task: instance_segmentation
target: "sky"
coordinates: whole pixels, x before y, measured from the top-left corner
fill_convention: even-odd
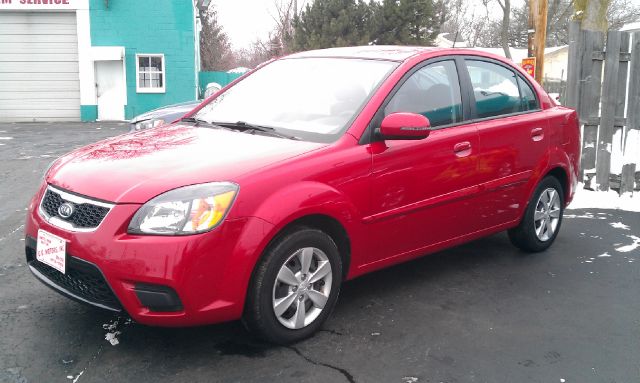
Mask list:
[[[276,15],[276,4],[287,0],[211,0],[218,12],[219,21],[229,37],[234,48],[244,48],[249,46],[257,39],[261,39],[266,38],[268,34],[275,26],[274,16]],[[298,7],[302,8],[306,2],[310,2],[313,0],[298,0]],[[470,2],[480,6],[482,0],[467,0]],[[519,3],[524,0],[514,0],[512,4]],[[632,0],[633,3],[640,4],[640,0]]]
[[[229,37],[232,44],[235,48],[242,48],[247,47],[258,38],[265,38],[268,34],[275,26],[275,22],[273,18],[277,13],[275,3],[282,0],[213,0],[212,3],[218,12],[218,20]],[[305,0],[298,0],[298,6],[301,7]]]

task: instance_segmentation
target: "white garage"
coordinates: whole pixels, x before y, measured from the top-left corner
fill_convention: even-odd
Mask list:
[[[80,121],[80,84],[78,50],[78,33],[76,23],[76,12],[11,12],[0,12],[0,122],[13,121]]]

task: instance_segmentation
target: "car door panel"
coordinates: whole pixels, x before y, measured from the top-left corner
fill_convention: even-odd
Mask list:
[[[545,123],[536,117],[536,113],[532,113],[481,122],[477,125],[480,138],[480,149],[478,171],[481,192],[480,203],[480,219],[484,221],[486,226],[493,226],[516,220],[520,213],[526,192],[526,186],[546,148],[547,141],[544,136],[546,129]]]
[[[479,219],[487,228],[517,220],[526,202],[527,186],[548,146],[548,126],[545,112],[538,109],[537,102],[530,88],[525,96],[522,87],[527,85],[513,71],[495,63],[486,61],[468,60],[467,65],[474,90],[475,108],[476,116],[484,119],[477,122],[480,144],[478,159],[478,170],[480,193],[478,199]]]
[[[386,140],[375,141],[369,146],[372,154],[371,210],[363,221],[369,228],[371,243],[375,250],[371,252],[369,262],[374,262],[424,248],[478,230],[471,217],[475,205],[473,201],[478,191],[477,165],[479,149],[479,138],[475,124],[464,123],[469,111],[462,101],[468,99],[459,82],[461,60],[450,57],[416,67],[399,83],[382,110],[384,115],[399,112],[421,114],[429,119],[432,127],[429,137],[418,141]]]
[[[477,175],[477,150],[479,143],[478,134],[475,125],[468,125],[436,130],[426,139],[419,141],[394,141],[373,144],[381,146],[373,156],[372,201],[372,214],[364,218],[364,222],[370,226],[370,236],[377,250],[378,258],[391,257],[472,232],[478,229],[470,218],[475,205],[473,201],[478,190]],[[469,148],[464,155],[457,155],[455,147],[462,142],[468,144]],[[375,261],[380,259],[369,259]]]

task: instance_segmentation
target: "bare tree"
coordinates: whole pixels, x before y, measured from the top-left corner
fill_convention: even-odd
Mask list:
[[[606,32],[608,28],[607,14],[611,1],[612,0],[577,0],[574,2],[575,10],[575,18],[581,21],[581,28],[588,30],[593,30]]]
[[[612,0],[607,11],[607,19],[609,23],[609,28],[616,30],[628,23],[636,22],[640,21],[640,5],[637,1],[629,0]]]
[[[486,30],[490,24],[490,20],[488,8],[486,6],[484,12],[476,7],[471,6],[471,2],[467,0],[457,0],[449,1],[441,0],[437,5],[440,24],[440,32],[449,34],[452,39],[467,41],[468,46],[472,47],[482,45],[485,39],[483,38],[486,34]]]
[[[509,28],[511,13],[511,0],[496,0],[500,6],[502,10],[503,14],[501,28],[501,45],[507,58],[510,59],[512,58],[510,51],[509,44],[509,34],[510,28]]]
[[[294,28],[293,24],[294,20],[297,16],[298,8],[298,0],[274,0],[275,13],[272,17],[276,25],[269,37],[269,43],[278,51],[278,55],[288,54],[292,52],[291,43],[293,40]]]
[[[208,7],[203,9],[199,9],[199,15],[202,25],[202,30],[200,34],[200,46],[201,66],[203,70],[227,70],[233,68],[235,63],[234,57],[228,37],[219,23],[218,24],[217,13],[212,4]]]
[[[573,0],[549,0],[548,18],[547,22],[546,39],[546,46],[556,46],[568,44],[568,27],[570,19],[573,13]]]

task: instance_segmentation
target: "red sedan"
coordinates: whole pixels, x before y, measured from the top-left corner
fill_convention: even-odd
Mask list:
[[[30,206],[26,224],[26,255],[31,270],[38,279],[61,294],[92,305],[128,314],[139,323],[162,326],[191,326],[240,319],[259,336],[276,343],[290,343],[309,336],[319,329],[336,305],[342,281],[507,229],[512,243],[527,252],[543,251],[553,243],[561,226],[563,209],[571,201],[577,181],[579,153],[579,129],[575,111],[559,106],[522,69],[499,57],[471,50],[376,46],[332,49],[295,54],[264,65],[212,97],[178,123],[109,139],[71,152],[52,164]]]

